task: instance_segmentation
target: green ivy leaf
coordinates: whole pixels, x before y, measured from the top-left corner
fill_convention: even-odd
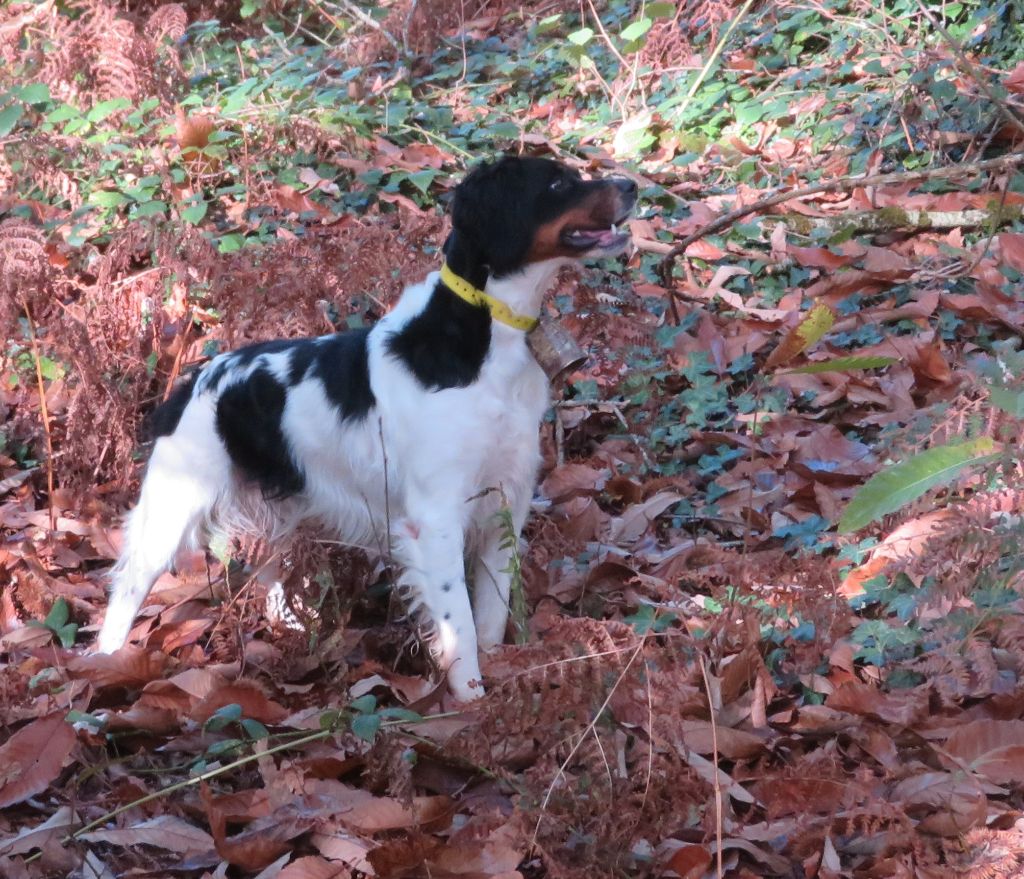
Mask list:
[[[994,406],[1016,418],[1024,418],[1024,392],[1013,390],[1003,386],[995,385],[990,388],[990,400]]]
[[[486,131],[489,138],[495,139],[499,138],[518,139],[521,133],[520,127],[515,122],[509,121],[502,121],[487,126]]]
[[[246,733],[251,739],[256,740],[267,739],[270,734],[266,726],[257,720],[249,718],[246,718],[241,721],[241,726]]]
[[[68,648],[74,646],[78,629],[79,627],[77,623],[67,623],[54,631],[63,647]]]
[[[242,716],[242,708],[240,704],[234,703],[229,703],[216,710],[207,720],[204,725],[204,730],[215,731],[220,731],[232,723],[239,721]]]
[[[132,212],[133,218],[142,218],[152,216],[162,216],[166,214],[167,206],[165,202],[160,200],[151,200],[139,204]]]
[[[562,14],[560,13],[555,13],[544,18],[539,21],[537,27],[537,33],[540,34],[546,33],[556,28],[561,20]]]
[[[653,23],[651,18],[645,17],[633,22],[622,30],[620,37],[627,42],[632,42],[638,40],[646,34],[650,29]]]
[[[383,708],[377,715],[383,719],[413,722],[422,721],[422,715],[408,709],[400,707]]]
[[[567,35],[567,40],[577,46],[583,47],[593,39],[595,33],[590,27],[584,27]]]
[[[352,719],[351,728],[353,733],[362,740],[373,743],[382,721],[380,716],[376,714],[358,714]]]
[[[125,204],[130,200],[122,192],[112,191],[100,190],[92,192],[89,198],[89,202],[94,205],[104,208],[116,208]]]
[[[428,194],[430,185],[437,175],[437,171],[433,169],[427,169],[409,174],[406,179],[414,185],[424,195]]]
[[[66,373],[64,365],[46,356],[39,356],[39,367],[43,378],[49,381],[54,381],[64,377]]]
[[[354,700],[350,706],[352,710],[361,713],[371,713],[375,711],[377,704],[376,697],[371,694],[366,694]]]
[[[937,447],[927,450],[876,474],[860,489],[847,506],[839,523],[838,529],[841,534],[857,530],[885,515],[895,511],[919,497],[931,488],[952,482],[965,468],[991,460],[994,443],[990,437],[981,437],[968,442]]]
[[[65,103],[58,106],[44,117],[49,123],[56,124],[73,119],[79,119],[83,117],[81,113],[76,107]]]
[[[75,710],[70,710],[65,717],[65,721],[72,724],[82,722],[87,723],[95,729],[102,729],[106,724],[106,720],[95,715]]]
[[[179,213],[183,220],[193,225],[198,225],[206,215],[208,208],[208,202],[200,200],[191,204],[187,207],[183,207],[179,209]]]
[[[63,597],[59,597],[54,603],[43,622],[43,625],[55,632],[68,623],[69,615],[69,607],[66,601]]]
[[[214,757],[237,750],[245,744],[242,740],[236,738],[233,738],[214,743],[206,750],[206,755],[210,757]]]
[[[323,712],[320,716],[319,721],[320,730],[330,730],[338,726],[341,718],[341,712],[335,709],[331,709]]]
[[[132,103],[126,98],[116,98],[99,102],[93,106],[91,110],[86,114],[86,118],[89,122],[94,123],[102,121],[114,113],[130,107]]]
[[[23,114],[24,108],[19,104],[11,104],[0,110],[0,137],[5,136],[11,132]]]
[[[238,233],[229,233],[218,239],[218,251],[222,254],[232,253],[241,250],[244,246],[246,240],[244,236]]]
[[[43,103],[49,101],[51,97],[49,87],[44,83],[30,83],[21,87],[19,97],[25,102],[31,104]]]

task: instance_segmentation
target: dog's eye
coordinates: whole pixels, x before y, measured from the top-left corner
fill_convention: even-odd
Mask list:
[[[568,182],[565,178],[559,177],[552,181],[549,185],[549,189],[554,192],[562,191],[568,187]]]

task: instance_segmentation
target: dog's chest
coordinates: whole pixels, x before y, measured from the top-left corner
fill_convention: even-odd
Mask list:
[[[539,427],[549,404],[548,382],[541,368],[527,355],[528,359],[520,362],[515,370],[496,370],[488,375],[486,370],[474,395],[473,408],[477,419],[479,443],[480,483],[484,486],[494,486],[498,484],[532,482],[536,474],[540,453]]]

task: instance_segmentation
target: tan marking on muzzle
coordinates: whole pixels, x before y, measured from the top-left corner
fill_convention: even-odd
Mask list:
[[[607,182],[590,193],[580,202],[561,215],[540,226],[537,230],[526,258],[527,264],[560,257],[578,258],[582,252],[561,242],[561,234],[568,228],[607,229],[624,212],[627,206],[625,199],[613,182]]]

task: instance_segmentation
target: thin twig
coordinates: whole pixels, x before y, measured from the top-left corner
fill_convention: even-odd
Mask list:
[[[972,262],[970,266],[965,269],[961,276],[968,276],[973,273],[987,255],[990,249],[992,241],[1000,225],[999,221],[1002,216],[1009,188],[1010,181],[1006,180],[1001,190],[999,203],[992,220],[988,234],[976,257]]]
[[[175,357],[163,394],[162,401],[166,402],[172,391],[175,383],[180,375],[183,357],[188,345],[188,338],[192,325],[192,311],[190,308],[186,314],[185,326],[181,336],[181,340],[179,349]]]
[[[225,765],[208,771],[202,774],[171,785],[118,807],[108,812],[63,838],[61,844],[66,845],[114,818],[134,808],[152,802],[184,788],[196,785],[244,765],[275,753],[310,743],[327,737],[334,734],[336,730],[328,729],[319,731],[293,741],[283,743],[267,750],[251,754]],[[25,864],[41,856],[42,851],[24,860]]]
[[[56,518],[54,504],[54,486],[53,461],[54,456],[49,412],[46,400],[44,380],[41,364],[41,359],[34,322],[26,299],[22,296],[21,303],[26,319],[30,343],[33,355],[40,406],[40,412],[45,436],[46,454],[47,497],[50,529],[56,530]]]
[[[720,879],[724,876],[723,861],[723,801],[721,785],[719,774],[719,753],[715,712],[709,678],[703,654],[698,653],[698,660],[703,679],[708,700],[709,714],[712,738],[712,754],[714,771],[715,821],[716,843],[716,876]]]
[[[413,123],[402,123],[397,127],[401,130],[415,132],[429,139],[434,141],[459,154],[470,161],[474,161],[479,157],[459,147],[442,136],[427,130]]]
[[[653,773],[654,734],[653,725],[653,700],[649,668],[647,672],[644,676],[645,680],[646,697],[648,713],[648,728],[649,732],[648,753],[644,791],[641,803],[641,813],[646,805]]]
[[[749,205],[741,207],[721,216],[679,241],[659,264],[658,272],[665,287],[672,287],[672,267],[676,257],[683,253],[693,243],[707,236],[724,230],[743,218],[779,204],[810,195],[828,192],[849,191],[864,186],[879,186],[936,179],[944,179],[1008,169],[1024,163],[1024,151],[981,162],[913,171],[904,171],[870,175],[849,175],[799,189],[791,189],[774,193]]]
[[[540,828],[544,813],[560,778],[564,775],[565,770],[590,733],[594,730],[598,721],[605,711],[617,689],[632,665],[641,652],[646,642],[646,634],[633,652],[622,671],[609,689],[608,694],[600,707],[594,714],[591,720],[580,735],[578,740],[559,767],[547,790],[541,805],[529,848],[535,850]],[[591,654],[580,658],[589,658],[597,654]]]

